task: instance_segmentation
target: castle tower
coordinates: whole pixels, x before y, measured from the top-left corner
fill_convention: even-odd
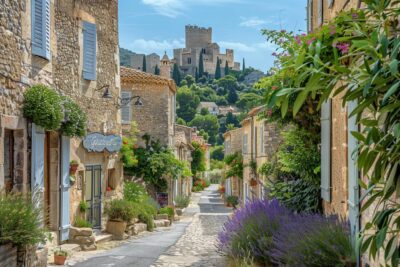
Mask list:
[[[168,78],[171,78],[171,62],[168,57],[166,53],[166,51],[163,57],[160,62],[160,76]]]
[[[185,33],[186,47],[187,49],[192,48],[206,48],[208,44],[212,43],[212,29],[211,27],[207,28],[189,25],[188,25],[186,26],[185,27]]]

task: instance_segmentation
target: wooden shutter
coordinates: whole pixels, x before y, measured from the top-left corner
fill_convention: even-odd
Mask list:
[[[243,137],[243,154],[247,154],[248,152],[248,136],[246,133]]]
[[[331,100],[326,101],[328,102],[323,103],[321,110],[321,198],[330,203],[331,199]]]
[[[32,191],[36,190],[41,193],[45,192],[44,191],[44,150],[45,134],[44,129],[34,124],[32,124],[32,136],[31,143],[32,141],[31,170],[31,181]]]
[[[42,57],[49,60],[50,58],[50,0],[32,0],[31,5],[31,20],[32,20],[31,24],[32,37],[31,35],[32,41],[32,54],[38,56]]]
[[[122,106],[121,109],[121,120],[123,124],[130,124],[131,122],[131,103],[127,103],[127,104]],[[121,99],[131,98],[131,92],[123,91],[121,91]]]
[[[91,23],[84,21],[83,24],[83,78],[87,80],[96,80],[96,24]]]
[[[328,0],[328,7],[331,8],[333,6],[334,0]]]
[[[356,121],[356,117],[354,116],[348,119],[348,158],[348,197],[349,215],[350,227],[353,244],[355,245],[356,237],[359,230],[359,186],[358,184],[359,174],[357,166],[357,156],[358,158],[357,147],[358,146],[357,139],[350,132],[358,132],[358,127]],[[353,101],[348,103],[348,115],[357,107],[357,102]]]
[[[70,201],[69,196],[70,180],[69,176],[70,154],[70,138],[62,135],[61,140],[61,170],[60,193],[60,233],[59,238],[60,236],[60,241],[64,241],[68,240],[69,236],[70,220],[70,204],[69,206]]]
[[[317,19],[318,26],[321,26],[323,23],[323,4],[324,0],[318,0],[318,12],[317,17],[318,15],[318,21]]]

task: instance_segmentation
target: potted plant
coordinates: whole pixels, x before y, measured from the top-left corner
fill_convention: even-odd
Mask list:
[[[60,247],[60,249],[54,252],[54,264],[59,265],[64,265],[68,255],[68,252],[64,250],[63,251]]]
[[[235,209],[238,204],[238,197],[236,196],[228,196],[226,200],[227,202],[228,207],[233,207]]]
[[[75,175],[76,172],[78,168],[79,164],[76,160],[72,160],[70,163],[70,174]]]
[[[135,214],[132,203],[126,200],[120,199],[115,199],[106,204],[105,209],[105,214],[108,215],[108,220],[106,228],[106,231],[112,234],[115,239],[122,239],[128,222],[129,222],[134,218]]]

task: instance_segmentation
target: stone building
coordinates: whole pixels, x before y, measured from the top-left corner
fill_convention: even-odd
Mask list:
[[[209,113],[216,116],[219,115],[219,109],[218,105],[214,102],[200,102],[199,107],[198,105],[197,111],[200,112],[203,108],[208,110]]]
[[[69,96],[82,108],[87,115],[88,122],[87,133],[100,132],[104,134],[116,134],[116,140],[120,139],[120,115],[114,103],[119,95],[118,16],[116,0],[106,2],[98,0],[89,2],[81,0],[52,1],[47,0],[6,1],[0,5],[0,14],[8,14],[6,19],[0,21],[0,31],[2,35],[0,42],[2,52],[0,56],[0,185],[8,190],[28,191],[32,188],[42,191],[44,203],[49,207],[47,226],[56,237],[54,242],[65,242],[68,238],[69,229],[78,213],[78,207],[81,200],[89,202],[89,209],[85,217],[96,227],[101,227],[101,213],[107,184],[100,181],[108,181],[110,174],[115,182],[114,189],[119,189],[122,173],[122,165],[117,161],[118,154],[104,151],[95,154],[84,149],[82,140],[64,136],[58,131],[49,132],[26,120],[22,115],[23,93],[30,87],[37,84],[47,85],[61,95]],[[76,183],[72,182],[69,171],[70,159],[76,160],[80,163]],[[103,98],[106,89],[108,98]]]
[[[143,58],[146,57],[146,72],[148,73],[155,74],[156,66],[158,67],[156,68],[160,68],[160,56],[154,53],[147,55],[143,54],[139,54],[133,53],[135,54],[131,55],[130,62],[130,66],[135,69],[144,71],[143,70]]]
[[[186,43],[185,48],[174,49],[174,57],[173,61],[177,64],[184,75],[187,74],[194,76],[199,67],[200,54],[203,53],[203,61],[204,71],[208,73],[211,77],[215,75],[218,58],[220,61],[221,73],[224,73],[223,69],[227,61],[230,69],[236,70],[240,70],[240,63],[234,61],[234,50],[230,49],[226,49],[225,53],[221,54],[219,45],[212,42],[212,28],[204,28],[196,26],[187,25],[185,28],[185,37]]]
[[[141,105],[134,105],[139,103],[133,101],[121,107],[122,126],[123,134],[128,134],[133,121],[137,123],[138,136],[142,136],[147,133],[154,140],[159,140],[161,144],[165,145],[174,150],[175,146],[174,140],[175,132],[176,96],[176,86],[173,80],[163,77],[147,73],[131,68],[121,67],[121,99],[128,99],[134,97],[140,97]],[[177,188],[176,181],[170,179],[168,182],[168,201],[171,205],[173,201],[174,191]],[[144,145],[143,141],[140,137],[137,144]],[[166,193],[164,192],[156,192],[159,193]]]
[[[245,201],[249,199],[260,198],[265,196],[264,187],[267,181],[265,178],[257,173],[258,169],[265,163],[271,160],[276,152],[281,141],[280,134],[280,128],[274,123],[269,123],[264,119],[259,119],[259,114],[263,111],[263,107],[261,106],[252,109],[247,116],[242,122],[242,135],[243,139],[242,148],[243,161],[244,165],[243,176],[243,200]]]
[[[243,139],[242,134],[243,128],[238,128],[224,133],[224,144],[225,150],[224,152],[225,156],[231,155],[237,153],[242,154],[242,141]],[[230,195],[236,196],[240,199],[243,199],[243,180],[238,177],[226,177],[225,188],[225,194]]]
[[[323,209],[325,214],[336,214],[350,222],[351,231],[354,242],[360,230],[366,223],[372,221],[373,206],[361,213],[360,210],[362,203],[359,196],[365,193],[359,186],[358,181],[363,178],[357,169],[357,158],[352,155],[357,143],[351,132],[358,131],[358,127],[355,122],[354,118],[349,118],[349,114],[356,108],[352,105],[342,106],[342,94],[335,96],[322,106],[321,111],[321,194],[323,201]],[[309,32],[316,30],[325,22],[333,18],[342,10],[349,10],[353,8],[357,9],[362,8],[362,1],[358,0],[340,0],[332,1],[326,0],[320,1],[312,0],[308,0],[307,11]],[[360,266],[381,266],[382,262],[371,261],[368,256],[364,254],[361,258]]]

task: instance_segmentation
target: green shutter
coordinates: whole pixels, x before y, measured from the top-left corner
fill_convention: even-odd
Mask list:
[[[83,78],[87,80],[96,80],[96,38],[97,40],[96,33],[96,24],[91,23],[84,21],[83,24]]]
[[[321,198],[330,203],[331,199],[331,100],[329,100],[322,104],[321,111]]]

